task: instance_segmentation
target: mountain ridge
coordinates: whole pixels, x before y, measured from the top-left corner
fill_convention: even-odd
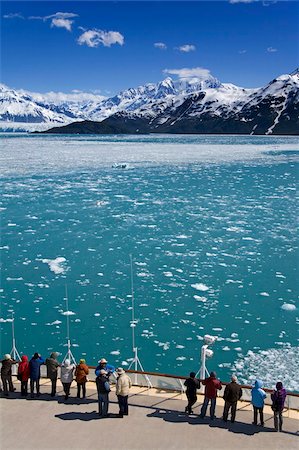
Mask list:
[[[50,133],[122,133],[208,133],[223,134],[299,134],[299,74],[297,69],[290,74],[281,75],[260,88],[250,89],[239,87],[229,83],[222,83],[211,75],[200,78],[189,78],[174,80],[168,77],[158,83],[150,83],[134,88],[129,88],[110,98],[89,99],[79,102],[63,102],[59,104],[51,103],[51,107],[43,101],[34,102],[33,96],[23,91],[19,93],[4,86],[0,85],[0,120],[6,120],[14,114],[16,121],[39,122],[45,125],[59,125],[60,131],[57,126],[46,131]],[[22,113],[22,108],[26,108],[27,116]],[[84,132],[84,122],[86,127]]]

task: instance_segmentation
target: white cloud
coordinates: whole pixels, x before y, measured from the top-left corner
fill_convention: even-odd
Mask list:
[[[252,3],[257,1],[259,0],[229,0],[229,3],[233,4],[240,3]]]
[[[67,31],[71,31],[72,25],[73,24],[73,20],[61,18],[53,18],[51,22],[51,27],[65,28]]]
[[[83,92],[79,90],[74,90],[70,93],[56,92],[39,93],[27,91],[20,91],[31,96],[35,101],[39,102],[43,102],[52,103],[58,105],[68,102],[79,103],[83,103],[87,101],[98,102],[106,98],[105,96],[99,95],[97,91],[91,92]]]
[[[244,49],[243,50],[239,50],[238,53],[240,54],[244,54],[248,51]]]
[[[196,49],[195,45],[191,44],[187,44],[177,47],[178,50],[184,53],[188,53],[192,51],[195,51]]]
[[[164,73],[170,74],[172,75],[176,75],[180,78],[192,78],[196,77],[199,78],[203,78],[205,79],[211,75],[209,70],[199,67],[195,67],[197,68],[192,68],[172,69],[164,69]]]
[[[17,18],[24,19],[23,15],[20,13],[10,13],[2,16],[4,17],[2,18],[7,19],[12,19]]]
[[[270,47],[267,48],[267,52],[272,53],[277,52],[277,49],[270,46]]]
[[[161,42],[156,42],[155,44],[154,42],[154,47],[162,50],[166,50],[167,49],[167,45],[165,43]]]
[[[110,47],[111,45],[118,44],[122,46],[124,43],[124,36],[120,33],[116,31],[106,31],[95,29],[85,31],[79,36],[78,41],[79,45],[86,45],[89,47],[95,48],[102,45],[106,47]]]
[[[49,20],[51,21],[51,27],[63,28],[67,30],[67,31],[71,31],[72,29],[72,25],[74,21],[70,19],[72,19],[79,16],[78,15],[78,14],[66,12],[58,12],[56,13],[51,15],[45,16],[30,16],[29,19],[32,20],[41,20],[45,22]]]
[[[79,14],[64,12],[58,12],[56,13],[51,15],[45,16],[30,16],[29,19],[41,20],[46,21],[50,19],[71,19],[79,16],[77,15]]]

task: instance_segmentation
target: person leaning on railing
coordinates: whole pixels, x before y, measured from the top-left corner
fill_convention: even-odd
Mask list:
[[[41,374],[40,371],[40,367],[43,363],[44,365],[44,360],[39,353],[35,352],[33,356],[29,362],[30,376],[30,386],[31,398],[35,397],[34,396],[34,388],[36,385],[37,396],[40,396],[40,378]]]
[[[75,376],[77,384],[77,398],[80,398],[81,392],[81,387],[82,389],[82,398],[86,398],[86,388],[87,376],[89,373],[89,369],[86,363],[85,359],[80,359],[79,363],[76,368],[75,372]]]
[[[223,397],[225,401],[225,403],[223,413],[223,421],[227,423],[229,411],[231,408],[231,423],[234,423],[235,421],[237,405],[238,400],[240,399],[242,395],[242,391],[241,387],[237,382],[237,378],[234,374],[231,378],[231,383],[228,384],[225,388],[224,394]]]
[[[272,404],[272,408],[274,415],[274,426],[277,432],[281,432],[282,430],[283,419],[282,414],[287,393],[283,386],[282,382],[277,382],[276,385],[276,390],[271,394]]]
[[[193,413],[192,408],[192,406],[196,403],[197,399],[197,391],[200,387],[200,382],[196,377],[196,376],[195,372],[190,372],[189,378],[185,380],[184,384],[186,387],[186,395],[188,400],[188,404],[185,409],[185,413],[191,414]]]
[[[51,381],[51,397],[54,397],[56,394],[56,389],[58,374],[58,367],[60,367],[60,363],[58,362],[57,358],[59,354],[58,352],[52,352],[49,358],[47,358],[45,363],[47,368],[47,376]]]
[[[17,362],[12,359],[10,354],[6,354],[5,353],[3,361],[2,359],[1,373],[1,377],[3,386],[4,395],[9,397],[9,392],[13,392],[16,390],[13,385],[12,378],[12,365]],[[8,393],[8,389],[9,387],[9,391]]]
[[[210,411],[210,419],[213,420],[216,418],[215,413],[217,394],[217,390],[221,390],[222,388],[221,382],[216,377],[216,373],[212,371],[209,377],[202,381],[202,383],[205,387],[205,393],[204,402],[201,409],[200,418],[202,419],[205,417],[207,408],[209,403],[210,402],[211,402]]]

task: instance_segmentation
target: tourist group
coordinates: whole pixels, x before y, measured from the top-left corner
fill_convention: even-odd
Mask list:
[[[15,391],[12,380],[12,365],[18,363],[18,370],[17,377],[21,384],[21,396],[28,396],[28,382],[30,378],[30,394],[33,399],[36,390],[36,396],[40,397],[40,379],[41,375],[40,368],[43,363],[47,367],[47,376],[51,381],[51,396],[55,397],[58,374],[58,368],[60,367],[60,376],[66,402],[69,398],[71,384],[75,378],[77,385],[77,398],[86,397],[86,384],[88,380],[89,369],[84,359],[80,359],[78,366],[72,363],[67,359],[61,364],[57,361],[58,353],[54,352],[46,360],[36,352],[30,360],[23,354],[21,362],[14,361],[9,354],[4,355],[1,368],[1,378],[3,385],[4,396],[9,396],[9,392]],[[95,370],[99,409],[99,417],[108,417],[110,383],[109,379],[112,373],[116,380],[116,391],[119,407],[119,418],[128,415],[128,399],[129,391],[132,385],[130,378],[121,367],[117,368],[109,364],[106,359],[101,358]],[[193,414],[192,407],[197,402],[197,390],[201,387],[200,382],[205,386],[204,399],[199,418],[204,418],[210,402],[210,419],[215,420],[217,392],[222,390],[222,385],[215,372],[211,372],[209,377],[201,381],[196,378],[195,372],[191,372],[185,383],[188,402],[184,413]],[[225,401],[222,420],[227,423],[229,411],[231,411],[231,423],[235,422],[238,401],[242,396],[242,388],[237,382],[236,376],[231,376],[231,382],[225,386],[223,397]],[[264,427],[264,417],[263,412],[265,399],[267,395],[263,389],[263,382],[257,379],[251,390],[253,413],[253,425],[258,425],[258,414],[260,419],[259,426]],[[277,431],[282,431],[283,417],[282,415],[287,394],[281,382],[276,382],[276,388],[271,395],[274,418],[274,426]]]

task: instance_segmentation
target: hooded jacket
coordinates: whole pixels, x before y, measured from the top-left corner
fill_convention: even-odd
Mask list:
[[[42,357],[36,358],[33,357],[30,361],[29,363],[30,373],[30,379],[33,381],[35,381],[39,379],[40,377],[40,366],[44,363],[44,359]]]
[[[262,389],[263,383],[261,380],[256,380],[254,386],[251,391],[252,401],[252,405],[255,407],[259,408],[263,408],[264,406],[264,399],[266,398],[266,394],[264,390]]]
[[[71,383],[73,380],[73,373],[76,366],[74,364],[70,364],[70,361],[67,361],[67,359],[61,367],[61,382],[64,383]]]
[[[278,389],[274,391],[271,395],[271,397],[273,404],[273,410],[281,412],[284,408],[284,405],[287,393],[285,389],[283,387],[280,389]]]
[[[116,395],[123,396],[128,396],[129,392],[130,387],[131,389],[132,384],[131,380],[127,374],[123,373],[119,375],[116,382]]]
[[[18,375],[22,376],[21,377],[21,381],[23,382],[27,382],[30,376],[30,370],[28,358],[25,354],[21,358],[22,362],[18,364]]]
[[[205,397],[207,397],[209,399],[216,398],[217,396],[217,390],[221,390],[222,388],[221,382],[215,377],[211,376],[202,381],[202,383],[205,387]]]
[[[57,357],[57,353],[53,352],[52,354],[51,352],[50,358],[47,358],[46,360],[47,372],[47,378],[52,379],[52,380],[57,378],[58,374],[58,371],[59,363],[56,358]]]
[[[89,372],[88,366],[86,364],[80,363],[82,364],[77,365],[75,373],[76,381],[79,384],[85,383],[87,380],[87,376]]]

